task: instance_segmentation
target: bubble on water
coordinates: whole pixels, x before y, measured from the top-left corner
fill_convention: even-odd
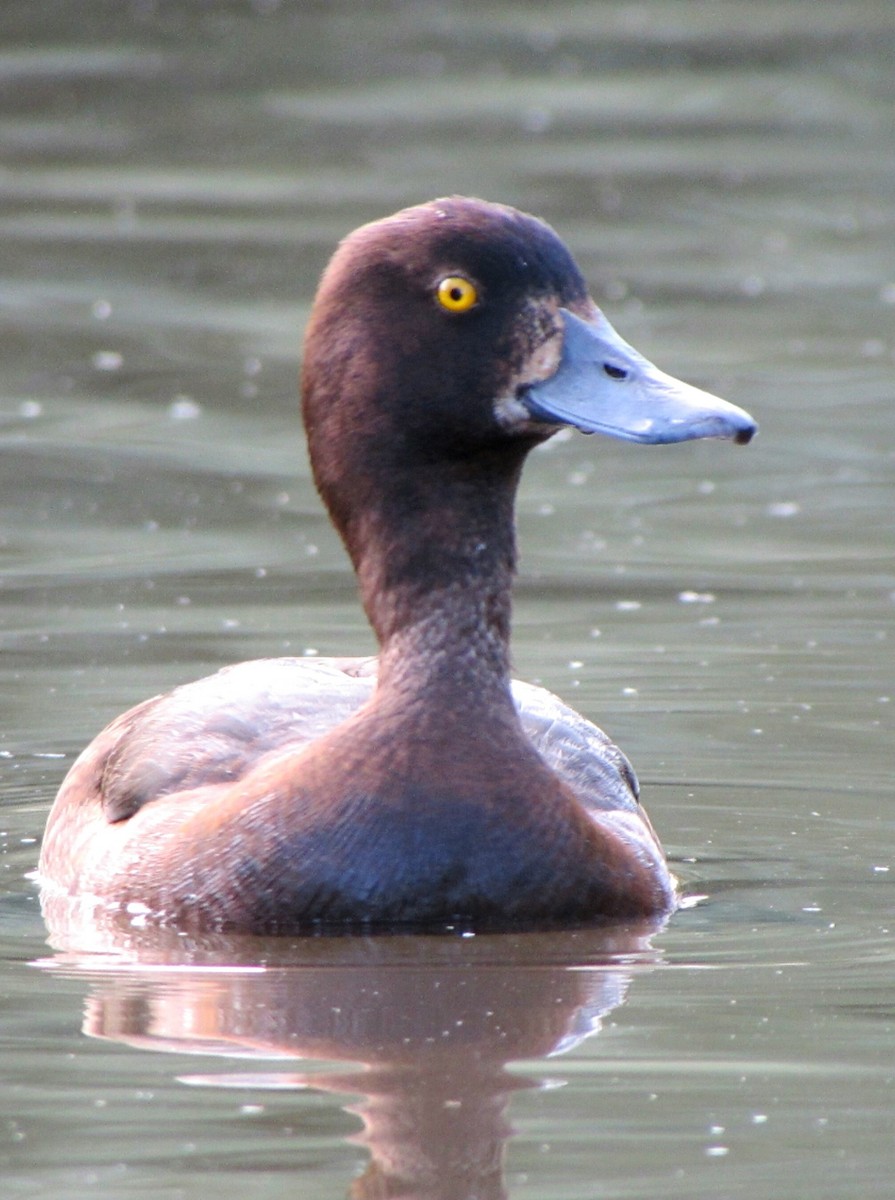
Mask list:
[[[102,350],[94,353],[91,360],[93,367],[97,370],[107,372],[112,372],[120,370],[123,365],[123,355],[117,351],[109,350]]]
[[[700,592],[693,590],[684,590],[678,594],[677,598],[680,603],[687,604],[710,604],[715,602],[716,597],[713,593],[707,592]]]
[[[174,397],[168,408],[168,416],[171,420],[182,421],[197,419],[202,413],[201,405],[190,396],[181,394]]]
[[[767,515],[777,518],[788,518],[798,514],[801,510],[799,503],[794,501],[781,501],[769,504],[766,509]]]

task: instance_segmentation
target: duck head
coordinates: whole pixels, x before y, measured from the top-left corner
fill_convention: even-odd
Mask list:
[[[303,411],[316,483],[357,567],[364,550],[383,529],[393,532],[416,520],[417,546],[431,537],[445,542],[446,514],[464,509],[464,530],[474,538],[476,506],[512,505],[513,486],[500,489],[498,479],[514,484],[527,451],[565,427],[643,443],[664,443],[709,437],[748,442],[757,426],[744,410],[666,375],[624,341],[595,304],[567,247],[547,224],[514,208],[453,196],[414,207],[356,230],[343,241],[324,272],[307,329],[302,374]],[[431,507],[431,529],[423,528],[417,513]],[[426,565],[432,579],[438,563]]]
[[[508,207],[454,196],[414,207],[356,230],[343,241],[323,276],[306,336],[302,392],[313,462],[326,461],[325,445],[346,448],[358,438],[369,453],[390,448],[392,457],[413,448],[430,459],[485,449],[511,440],[526,449],[565,426],[641,443],[666,443],[709,437],[748,442],[757,428],[751,417],[740,408],[665,374],[622,339],[592,300],[582,276],[565,244],[546,223]]]

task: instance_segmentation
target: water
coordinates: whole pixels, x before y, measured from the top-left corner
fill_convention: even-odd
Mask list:
[[[0,17],[2,321],[0,395],[3,531],[0,919],[3,1062],[0,1141],[4,1196],[74,1198],[385,1195],[390,1172],[425,1196],[859,1198],[892,1194],[892,890],[893,542],[895,227],[894,20],[889,3],[591,3],[568,6],[409,4],[6,4]],[[709,443],[653,450],[584,438],[557,439],[530,461],[519,505],[522,564],[514,622],[517,674],[544,682],[609,729],[638,765],[649,810],[696,904],[662,930],[499,938],[156,945],[133,931],[98,931],[93,954],[63,955],[48,946],[29,873],[51,797],[74,754],[111,716],[143,697],[234,660],[286,652],[364,653],[372,648],[343,555],[311,489],[295,413],[296,345],[320,268],[344,231],[408,203],[450,191],[479,193],[539,212],[566,237],[617,329],[663,366],[752,410],[762,433],[749,449]]]

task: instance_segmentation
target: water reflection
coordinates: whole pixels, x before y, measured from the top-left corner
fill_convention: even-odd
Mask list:
[[[514,1061],[561,1054],[598,1031],[605,1015],[623,1002],[633,974],[658,963],[649,940],[657,925],[640,924],[585,930],[482,936],[415,936],[278,939],[212,936],[194,939],[171,932],[93,927],[75,950],[64,949],[44,966],[83,978],[88,985],[83,1024],[85,1034],[145,1049],[249,1060],[237,1072],[180,1075],[185,1084],[260,1090],[307,1088],[361,1096],[346,1108],[364,1122],[356,1139],[371,1153],[368,1167],[350,1187],[351,1197],[419,1196],[432,1200],[505,1197],[503,1151],[511,1129],[504,1110],[512,1093],[539,1083],[506,1067]],[[72,931],[56,924],[55,944],[73,945]],[[258,1070],[269,1059],[282,1064],[275,1070]]]

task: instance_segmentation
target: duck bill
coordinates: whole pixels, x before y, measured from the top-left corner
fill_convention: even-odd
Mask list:
[[[702,438],[727,438],[739,443],[748,443],[758,427],[745,410],[665,374],[621,338],[602,314],[592,322],[583,320],[565,308],[560,310],[565,327],[560,363],[552,377],[528,386],[520,398],[533,420],[547,424],[571,426],[585,433],[599,433],[620,439],[649,444],[670,443]]]

